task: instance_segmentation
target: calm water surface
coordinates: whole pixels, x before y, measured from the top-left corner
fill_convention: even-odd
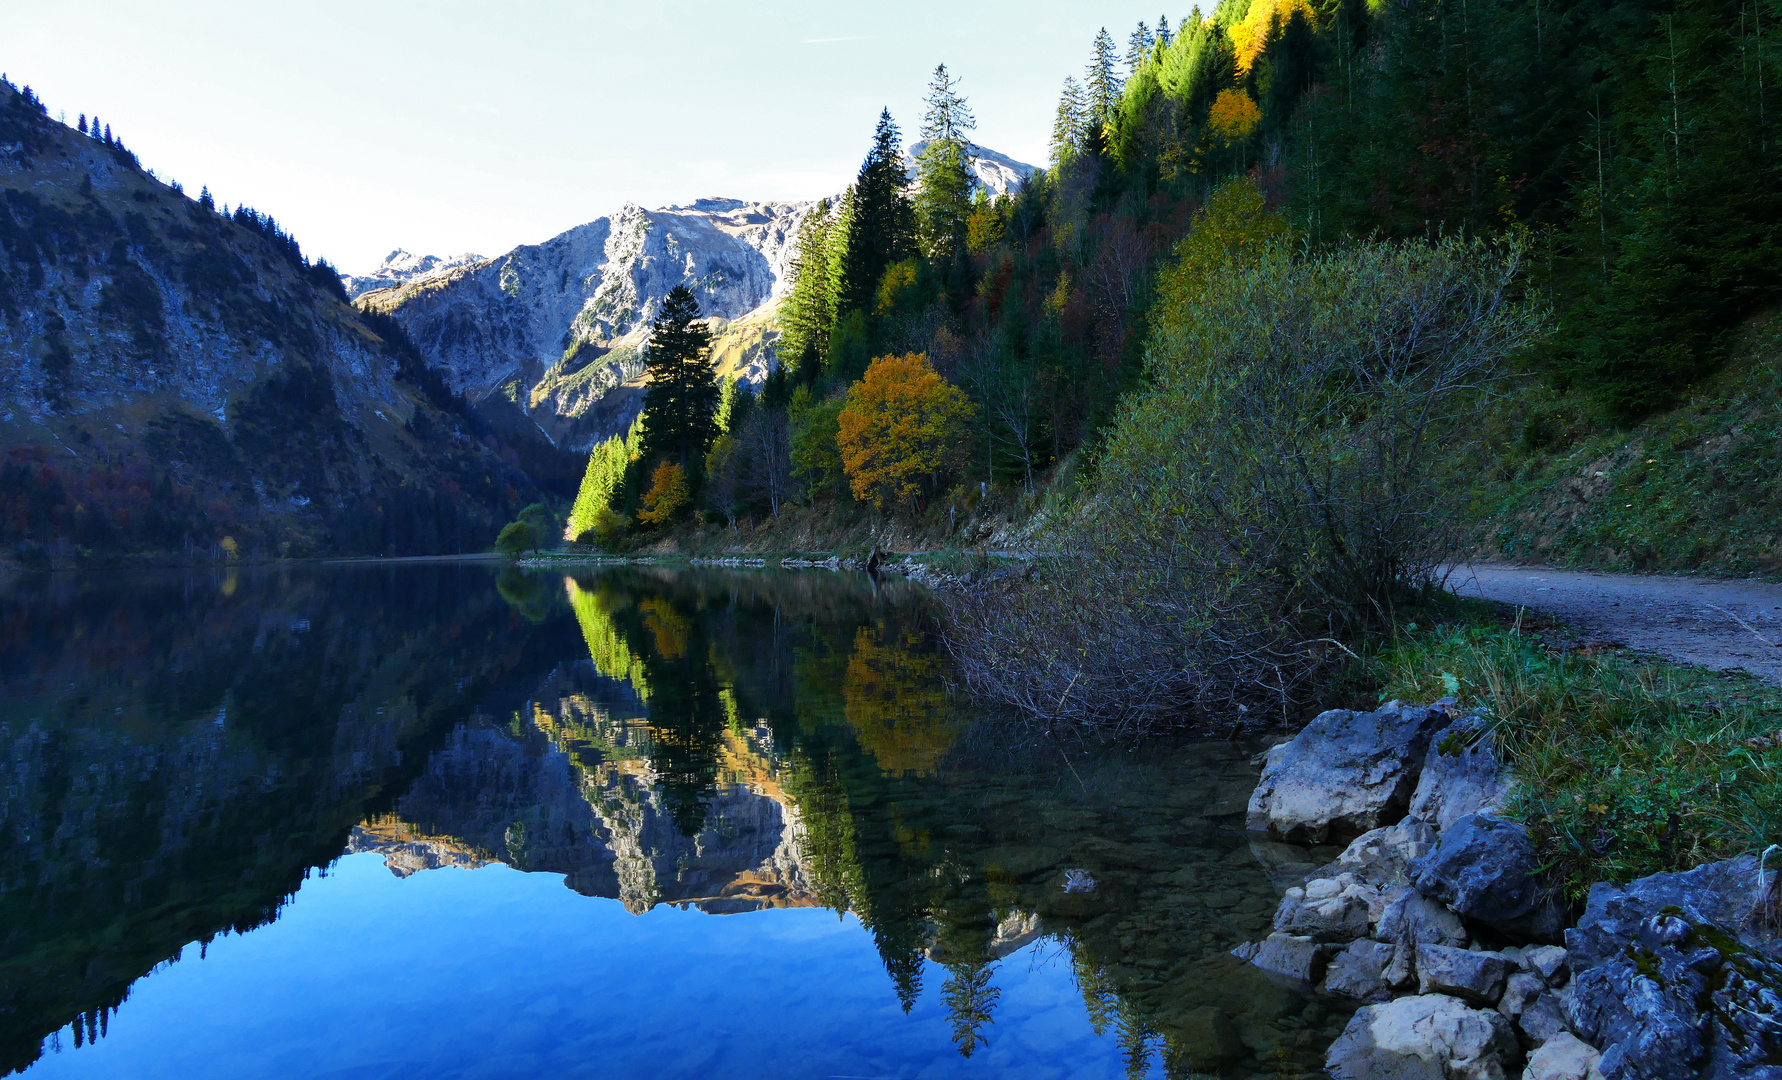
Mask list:
[[[44,1077],[968,1077],[1313,1076],[1345,1016],[1227,956],[1233,944],[1263,934],[1278,896],[1265,867],[1283,853],[1251,847],[1241,829],[1254,749],[1217,742],[1156,743],[1131,751],[1047,747],[1011,754],[951,686],[917,587],[847,575],[609,569],[569,575],[437,565],[0,577],[0,1070]]]

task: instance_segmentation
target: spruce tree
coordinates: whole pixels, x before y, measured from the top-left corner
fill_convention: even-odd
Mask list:
[[[1148,26],[1141,19],[1130,36],[1125,61],[1126,68],[1129,76],[1139,70],[1150,57],[1154,39]]]
[[[781,315],[782,334],[778,348],[781,358],[799,358],[808,346],[820,353],[825,349],[834,317],[834,287],[830,267],[830,239],[839,217],[826,198],[806,215],[800,224],[787,275],[787,289]]]
[[[1073,77],[1066,77],[1055,117],[1050,150],[1050,160],[1054,168],[1061,167],[1080,151],[1087,124],[1087,104],[1081,89]]]
[[[650,384],[646,399],[642,448],[644,461],[671,460],[685,467],[697,467],[717,435],[716,411],[720,391],[709,364],[710,330],[700,319],[698,301],[684,284],[670,291],[653,323],[645,362]]]
[[[1169,48],[1173,42],[1173,36],[1168,19],[1166,15],[1160,15],[1156,33],[1156,41],[1165,49]]]
[[[1085,83],[1090,120],[1105,132],[1113,126],[1123,86],[1116,69],[1117,62],[1114,41],[1104,26],[1098,33],[1094,43],[1094,55],[1087,69]]]
[[[974,180],[971,170],[973,148],[965,134],[975,128],[975,121],[966,99],[957,93],[958,80],[950,77],[944,64],[937,66],[928,89],[922,134],[927,143],[917,164],[919,190],[915,205],[927,256],[939,263],[949,263],[962,247]]]
[[[839,311],[871,310],[885,269],[908,255],[913,231],[913,210],[904,190],[908,181],[900,149],[900,133],[887,109],[882,111],[875,131],[873,145],[860,170],[854,189],[854,205],[844,256]]]

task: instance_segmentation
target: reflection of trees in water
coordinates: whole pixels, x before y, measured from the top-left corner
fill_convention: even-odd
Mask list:
[[[946,964],[948,976],[943,988],[943,999],[947,1008],[953,1042],[963,1057],[970,1058],[978,1045],[988,1042],[981,1029],[993,1022],[991,1014],[1001,992],[990,984],[995,964],[985,958]]]
[[[44,1037],[73,1022],[72,1036],[85,1041],[105,1034],[107,1012],[123,1001],[132,982],[197,939],[201,947],[221,932],[245,932],[273,918],[311,870],[338,858],[350,828],[387,807],[442,736],[497,682],[538,678],[562,651],[546,630],[514,615],[491,588],[487,568],[447,566],[303,571],[241,569],[226,576],[197,572],[62,576],[43,582],[0,583],[0,660],[16,710],[0,716],[0,757],[12,761],[5,814],[0,816],[0,1074],[36,1059]]]
[[[948,695],[941,658],[935,649],[927,647],[917,626],[879,619],[876,624],[857,628],[843,681],[844,713],[859,742],[887,773],[931,774],[959,734],[956,710]]]
[[[513,566],[506,566],[499,572],[496,582],[497,591],[507,603],[531,623],[536,624],[542,623],[549,615],[553,591],[540,579]]]

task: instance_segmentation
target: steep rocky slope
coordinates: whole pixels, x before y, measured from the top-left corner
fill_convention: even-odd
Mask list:
[[[504,256],[445,270],[399,251],[407,280],[360,296],[361,305],[394,316],[454,390],[471,400],[485,420],[511,441],[529,440],[579,453],[626,427],[642,408],[644,393],[640,350],[659,301],[677,284],[692,286],[719,339],[713,362],[720,373],[758,381],[767,375],[778,330],[775,314],[799,225],[816,202],[755,202],[713,197],[653,211],[630,205],[537,245],[523,245]],[[1012,191],[1034,169],[980,146],[974,172],[986,189],[998,194]],[[913,172],[919,142],[905,158]],[[368,278],[348,280],[355,289]]]
[[[429,552],[480,549],[533,486],[514,454],[481,431],[389,323],[381,337],[346,300],[331,270],[307,264],[295,243],[267,219],[240,209],[230,217],[155,180],[121,144],[96,140],[54,121],[28,93],[0,84],[0,504],[0,555],[32,562],[117,553]]]
[[[362,306],[395,316],[454,390],[469,398],[492,425],[513,439],[529,437],[579,451],[627,424],[641,406],[641,364],[638,351],[659,303],[670,289],[684,283],[693,288],[707,317],[722,322],[738,319],[773,299],[783,279],[799,225],[811,203],[749,203],[732,199],[700,199],[690,205],[647,211],[633,204],[536,245],[523,245],[504,255],[361,297]]]

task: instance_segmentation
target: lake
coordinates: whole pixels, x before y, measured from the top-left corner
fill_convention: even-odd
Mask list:
[[[1250,842],[1241,828],[1258,745],[1200,739],[1103,748],[1020,730],[976,705],[953,685],[921,587],[842,573],[609,567],[548,574],[470,562],[31,575],[0,578],[0,1067],[35,1077],[959,1077],[1315,1077],[1347,1011],[1231,958],[1231,947],[1265,935],[1283,880],[1308,854]]]

